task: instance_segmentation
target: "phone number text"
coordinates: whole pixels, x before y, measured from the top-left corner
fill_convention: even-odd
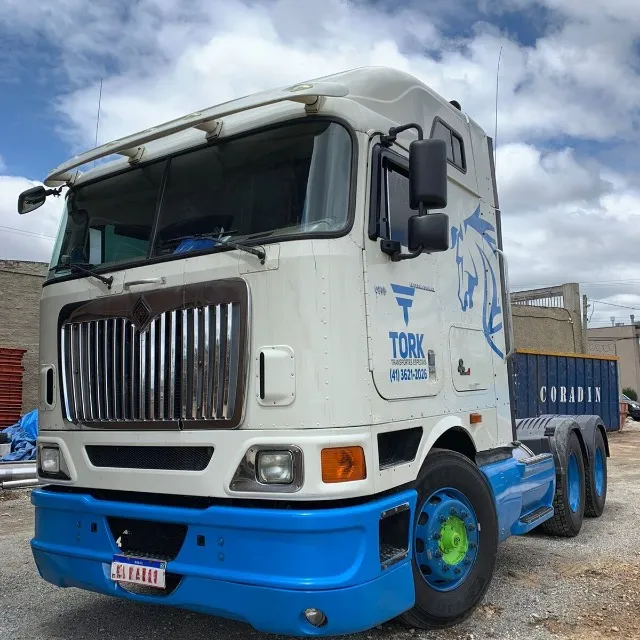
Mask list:
[[[416,368],[411,369],[395,368],[391,368],[389,375],[391,383],[398,382],[422,380],[428,380],[428,370]]]

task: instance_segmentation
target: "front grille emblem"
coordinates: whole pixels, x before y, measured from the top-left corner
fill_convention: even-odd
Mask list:
[[[151,318],[151,309],[142,296],[141,296],[135,304],[132,310],[132,317],[141,332],[145,330]]]

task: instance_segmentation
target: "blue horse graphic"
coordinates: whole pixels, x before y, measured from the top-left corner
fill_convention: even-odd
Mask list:
[[[499,357],[503,357],[503,353],[494,342],[493,336],[502,330],[502,311],[497,280],[491,260],[497,247],[494,226],[480,216],[480,205],[474,212],[464,220],[461,227],[451,227],[452,246],[456,251],[456,260],[458,271],[458,298],[463,312],[473,308],[475,291],[482,281],[483,288],[482,317],[484,335],[490,347]]]

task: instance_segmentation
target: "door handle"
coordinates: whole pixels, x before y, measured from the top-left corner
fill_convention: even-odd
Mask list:
[[[146,279],[134,280],[124,283],[124,288],[129,289],[134,286],[152,284],[162,284],[162,285],[166,283],[166,279],[163,277],[158,278],[152,278]]]

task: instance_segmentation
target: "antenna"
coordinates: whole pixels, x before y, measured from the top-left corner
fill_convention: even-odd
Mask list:
[[[101,76],[100,83],[100,87],[98,107],[97,118],[95,138],[95,145],[93,146],[97,147],[98,145],[98,138],[99,124],[100,116],[101,102],[102,92],[103,80]],[[95,160],[94,162],[94,167],[95,165]]]
[[[498,102],[499,80],[499,73],[500,67],[501,57],[503,46],[501,45],[498,58],[496,78],[496,87],[495,110],[495,122],[494,145],[494,168],[496,167],[497,161],[497,147],[498,125]]]

